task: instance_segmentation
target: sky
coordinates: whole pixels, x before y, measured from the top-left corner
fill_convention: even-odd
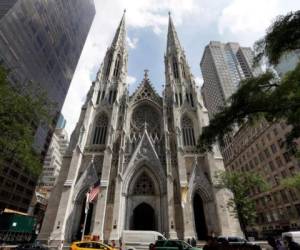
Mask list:
[[[300,9],[300,0],[95,0],[96,14],[77,66],[63,107],[62,113],[67,121],[66,129],[70,136],[78,120],[83,103],[91,84],[94,79],[107,50],[111,43],[116,30],[125,9],[126,9],[127,42],[128,46],[128,73],[127,82],[131,94],[142,80],[145,68],[149,70],[149,77],[157,92],[161,94],[164,81],[164,55],[166,48],[168,13],[170,11],[181,45],[185,51],[188,62],[197,83],[201,85],[203,81],[201,76],[200,63],[205,46],[211,41],[232,42],[238,42],[242,46],[252,47],[254,42],[262,37],[269,26],[276,16]]]

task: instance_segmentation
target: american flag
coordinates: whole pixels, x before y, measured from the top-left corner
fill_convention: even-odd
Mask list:
[[[90,190],[88,194],[88,202],[90,203],[94,201],[100,191],[100,180],[98,180],[93,186]]]

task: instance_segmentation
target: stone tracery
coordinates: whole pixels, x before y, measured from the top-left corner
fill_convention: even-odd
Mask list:
[[[133,192],[134,195],[154,195],[155,193],[153,182],[149,176],[144,172],[139,176],[139,177],[137,181],[136,182]]]

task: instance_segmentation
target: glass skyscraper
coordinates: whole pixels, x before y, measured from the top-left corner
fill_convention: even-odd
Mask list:
[[[16,0],[14,5],[0,5],[0,13],[3,13],[0,22],[0,60],[5,66],[11,70],[10,77],[12,84],[16,83],[21,84],[30,81],[40,84],[41,88],[47,93],[48,99],[56,104],[55,110],[52,114],[53,122],[53,129],[39,127],[36,132],[34,147],[43,156],[46,154],[58,117],[66,96],[72,78],[95,14],[95,8],[93,0],[65,0],[61,1],[53,0]],[[26,210],[30,200],[35,184],[35,180],[27,174],[22,172],[11,164],[5,169],[8,172],[0,174],[0,210],[6,206],[20,210]],[[11,171],[16,171],[17,173],[10,177]],[[1,181],[1,179],[6,179],[8,183],[6,186],[6,181]],[[25,190],[22,192],[16,190],[18,190]]]

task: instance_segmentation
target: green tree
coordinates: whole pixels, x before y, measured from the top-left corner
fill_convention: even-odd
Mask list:
[[[282,180],[281,185],[287,188],[292,188],[292,189],[294,188],[300,190],[300,173],[295,174],[294,176],[286,178]]]
[[[291,149],[293,149],[293,140],[300,136],[300,62],[294,70],[286,74],[282,79],[278,79],[270,69],[264,73],[256,77],[249,78],[241,81],[240,86],[228,101],[227,105],[220,110],[211,120],[209,126],[203,128],[202,134],[199,138],[198,143],[199,148],[203,151],[212,150],[212,145],[218,141],[222,144],[224,136],[233,130],[235,124],[241,125],[246,121],[252,123],[263,117],[269,121],[274,122],[282,119],[293,127],[287,138],[287,142]],[[300,11],[290,13],[285,16],[279,16],[269,28],[265,37],[256,43],[255,47],[257,55],[256,62],[266,56],[271,64],[276,64],[281,56],[293,50],[300,48]]]
[[[238,218],[240,222],[241,228],[247,238],[246,227],[250,225],[255,222],[256,216],[256,209],[255,202],[249,196],[253,188],[257,188],[261,190],[267,190],[268,186],[264,180],[261,176],[251,172],[225,171],[217,173],[216,177],[219,188],[225,188],[229,189],[233,193],[233,197],[229,199],[227,205],[231,212]]]
[[[9,71],[2,66],[0,66],[0,168],[13,162],[22,166],[32,174],[37,175],[40,173],[42,166],[40,155],[33,149],[34,137],[36,129],[40,123],[49,124],[49,113],[51,112],[53,105],[47,101],[46,94],[42,91],[40,89],[38,85],[31,83],[24,84],[19,86],[11,84],[8,80]]]

